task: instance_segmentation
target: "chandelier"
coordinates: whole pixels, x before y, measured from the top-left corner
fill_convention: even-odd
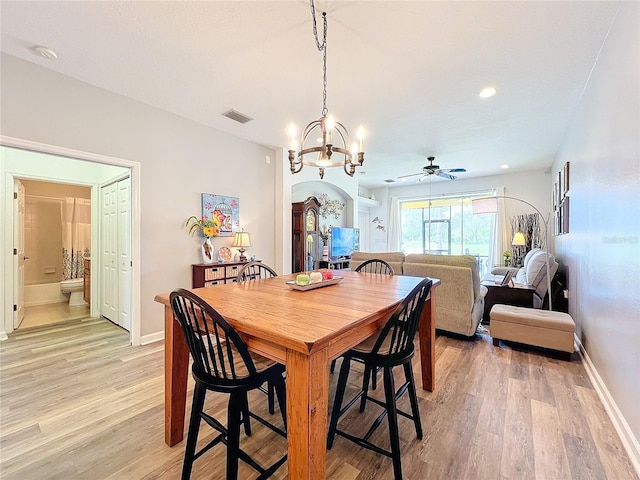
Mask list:
[[[358,138],[359,142],[350,143],[349,134],[346,128],[329,114],[326,104],[327,90],[327,69],[326,65],[327,43],[327,23],[326,12],[323,12],[323,36],[322,43],[320,43],[317,30],[314,0],[310,0],[310,4],[313,21],[313,31],[317,48],[323,55],[323,105],[321,118],[308,124],[302,134],[300,142],[300,150],[296,153],[297,145],[295,124],[291,124],[289,130],[290,142],[289,157],[291,174],[295,174],[301,171],[304,165],[308,165],[319,168],[319,175],[322,180],[326,168],[342,166],[346,174],[350,176],[354,175],[356,167],[362,166],[364,159],[363,145],[364,131],[363,127],[359,127]]]

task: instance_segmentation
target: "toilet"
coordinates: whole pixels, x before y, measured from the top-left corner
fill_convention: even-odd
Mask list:
[[[63,294],[70,293],[69,302],[69,307],[82,306],[87,305],[83,297],[84,286],[84,282],[83,278],[75,278],[61,281],[61,290]]]

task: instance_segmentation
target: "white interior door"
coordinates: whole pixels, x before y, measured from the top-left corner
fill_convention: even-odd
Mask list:
[[[118,290],[119,292],[118,297],[119,313],[117,323],[123,328],[129,331],[131,330],[131,276],[131,180],[128,178],[117,182],[117,189],[118,213],[117,234],[118,244],[117,248],[119,283]]]
[[[101,188],[102,209],[101,230],[101,246],[102,253],[100,261],[101,269],[101,289],[100,314],[115,323],[118,323],[119,312],[118,299],[119,294],[118,281],[118,197],[117,185],[116,183]]]
[[[15,217],[16,219],[14,233],[14,249],[15,275],[14,284],[16,288],[14,296],[14,329],[18,328],[24,317],[24,264],[25,260],[24,249],[25,242],[24,237],[25,207],[25,189],[20,180],[16,180],[15,196],[16,198]]]

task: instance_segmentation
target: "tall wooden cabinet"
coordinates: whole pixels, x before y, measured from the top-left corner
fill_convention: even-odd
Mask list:
[[[303,202],[297,202],[292,204],[292,272],[308,271],[319,268],[319,263],[322,251],[319,220],[319,203],[316,197],[311,196]]]

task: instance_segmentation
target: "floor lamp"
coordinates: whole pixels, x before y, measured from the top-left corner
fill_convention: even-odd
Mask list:
[[[475,214],[498,213],[498,199],[508,199],[517,201],[525,204],[533,208],[543,221],[545,230],[545,257],[546,269],[547,291],[549,299],[548,305],[550,312],[552,309],[552,301],[551,286],[550,271],[548,247],[548,218],[545,218],[539,210],[532,204],[516,197],[506,196],[491,196],[472,200],[472,210],[474,215]]]

